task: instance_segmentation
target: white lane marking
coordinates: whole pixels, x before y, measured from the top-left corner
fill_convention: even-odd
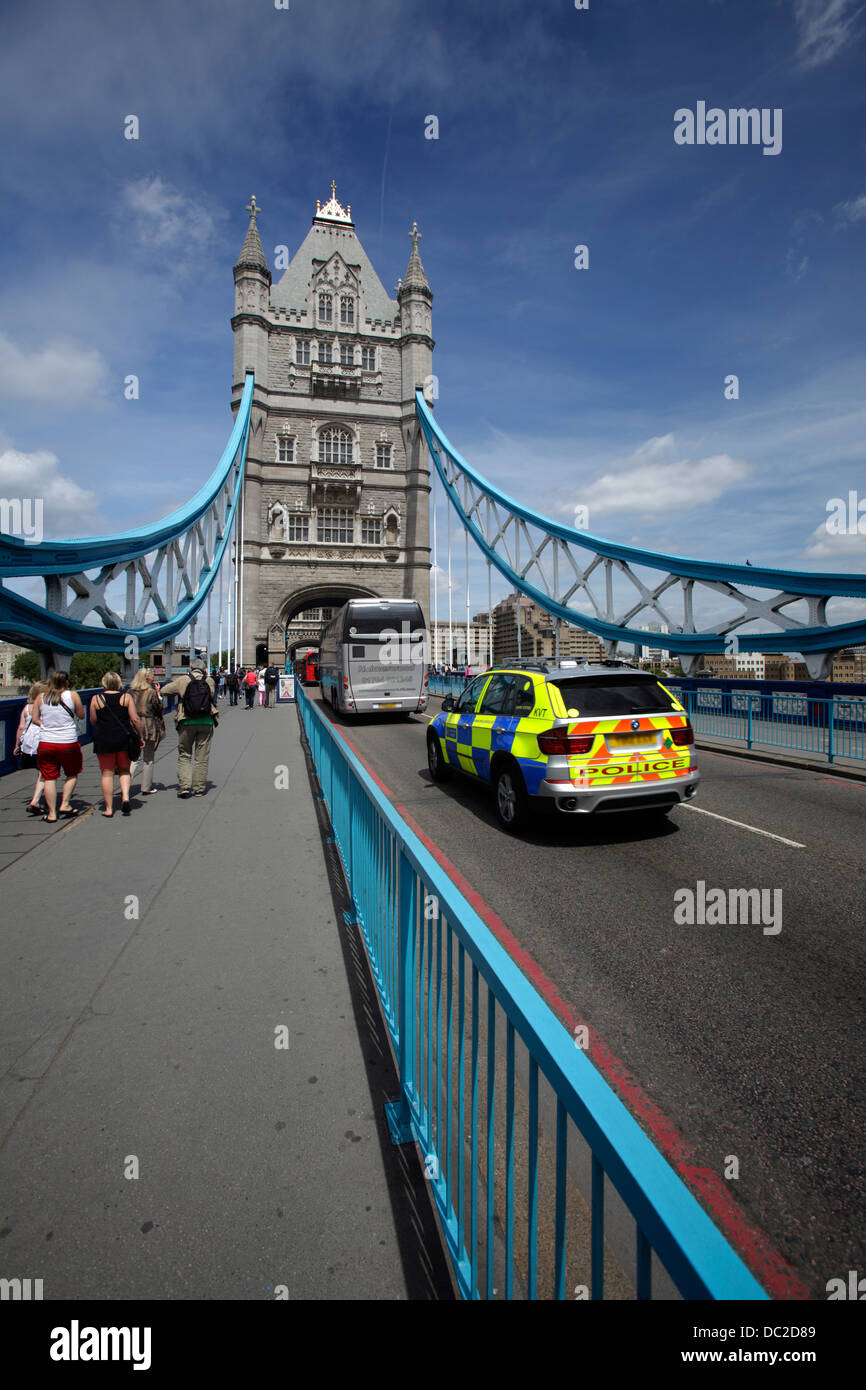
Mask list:
[[[805,844],[800,843],[757,827],[752,826],[712,812],[704,808],[686,803],[684,808],[713,817],[732,825],[773,839],[789,846],[799,848],[806,848]]]

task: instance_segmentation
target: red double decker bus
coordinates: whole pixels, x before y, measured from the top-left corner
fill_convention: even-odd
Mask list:
[[[319,684],[319,667],[318,660],[319,654],[318,649],[313,649],[300,655],[295,661],[293,667],[296,679],[306,686]]]

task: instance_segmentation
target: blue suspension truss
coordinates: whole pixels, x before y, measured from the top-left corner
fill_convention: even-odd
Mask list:
[[[250,426],[254,381],[252,372],[247,375],[230,439],[212,476],[185,506],[152,525],[109,536],[32,544],[0,532],[0,631],[7,640],[45,652],[121,652],[133,636],[142,651],[165,642],[191,623],[205,603],[219,570],[238,509]],[[10,590],[2,580],[42,575],[46,587],[44,606],[35,603]],[[106,592],[110,584],[126,578],[125,608],[121,614],[111,606]]]
[[[701,654],[727,651],[800,652],[812,678],[824,678],[836,651],[866,641],[866,619],[833,625],[826,620],[826,608],[831,597],[866,598],[866,575],[806,572],[710,562],[637,549],[556,523],[506,495],[473,469],[448,441],[419,390],[416,394],[416,412],[433,462],[451,505],[487,561],[507,579],[510,588],[519,590],[552,616],[600,636],[610,654],[620,642],[666,648],[679,656],[686,675],[696,668]],[[722,620],[699,629],[695,619],[695,590],[731,601],[734,611]],[[757,620],[774,624],[776,629],[739,633],[740,628]],[[783,611],[794,604],[807,605],[806,621]],[[658,582],[648,584],[635,568],[660,572]],[[638,624],[642,614],[645,623],[657,620],[664,633]],[[576,607],[573,600],[578,594],[586,606]],[[742,590],[759,590],[760,597]]]

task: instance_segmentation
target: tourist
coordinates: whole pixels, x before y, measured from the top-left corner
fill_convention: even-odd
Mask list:
[[[130,691],[141,726],[143,739],[141,789],[141,795],[154,795],[157,789],[153,785],[155,752],[165,735],[165,725],[163,715],[163,706],[152,668],[143,666],[136,674],[130,686]],[[135,776],[135,766],[132,767],[131,776]]]
[[[55,671],[46,683],[47,689],[36,697],[32,712],[32,722],[40,728],[37,763],[44,786],[44,794],[47,811],[41,819],[53,824],[60,818],[71,818],[79,813],[71,807],[71,798],[83,764],[77,720],[85,720],[85,711],[77,691],[71,690],[67,671]],[[56,801],[56,785],[62,769],[65,777],[60,807]]]
[[[47,689],[47,682],[38,682],[30,687],[26,703],[22,708],[12,756],[21,756],[21,768],[37,768],[37,755],[41,732],[39,726],[33,724],[32,715],[36,697]],[[43,812],[42,800],[44,783],[37,769],[36,783],[32,798],[26,809],[28,814],[41,816]]]
[[[246,706],[249,710],[253,708],[254,697],[257,684],[257,678],[255,670],[251,668],[245,675],[243,679],[243,683],[245,692]]]
[[[189,675],[181,676],[162,688],[162,696],[178,695],[178,702],[175,716],[178,738],[178,797],[182,799],[206,794],[209,756],[214,732],[218,718],[213,681],[207,677],[202,662],[196,661],[190,667]]]
[[[120,782],[122,815],[127,816],[131,813],[130,797],[132,764],[134,760],[130,747],[132,734],[142,737],[142,727],[132,695],[122,691],[121,677],[117,672],[109,671],[102,676],[103,694],[91,697],[90,717],[93,734],[93,745],[101,771],[101,787],[105,808],[102,813],[103,818],[113,818],[114,780],[116,774]]]
[[[270,695],[276,692],[278,681],[278,671],[275,665],[269,664],[264,673],[264,706],[270,708]]]
[[[259,667],[256,672],[257,680],[257,685],[259,696],[259,706],[262,707],[265,702],[265,692],[266,688],[265,675],[265,668]]]
[[[227,683],[229,694],[230,706],[237,706],[238,702],[238,694],[240,683],[239,672],[232,666],[227,678]]]

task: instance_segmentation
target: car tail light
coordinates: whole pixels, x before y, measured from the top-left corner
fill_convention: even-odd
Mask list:
[[[672,728],[668,731],[674,744],[680,746],[694,745],[694,731],[692,725],[688,724],[684,727]]]
[[[577,736],[569,734],[565,729],[553,729],[537,735],[537,740],[540,750],[547,755],[557,754],[566,755],[584,755],[590,752],[595,738],[594,734]]]

